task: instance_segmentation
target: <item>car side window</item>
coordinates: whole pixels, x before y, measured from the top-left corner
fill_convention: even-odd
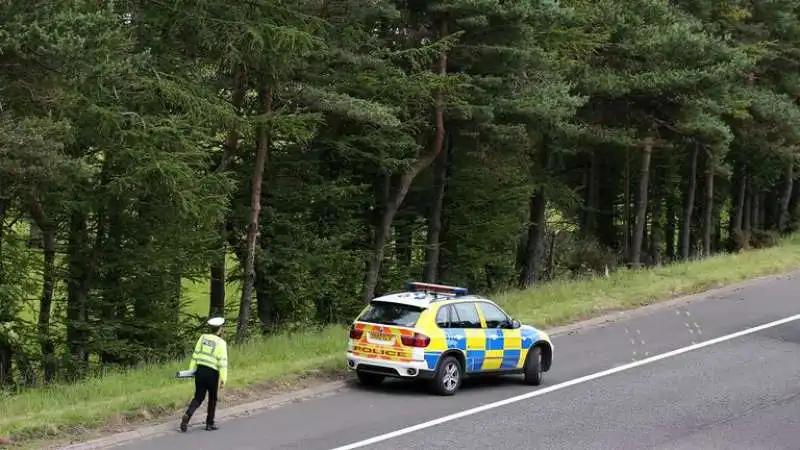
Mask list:
[[[480,302],[479,305],[484,316],[487,328],[500,328],[505,326],[509,321],[509,317],[498,307],[492,304],[484,302]]]
[[[453,327],[462,328],[481,328],[481,321],[474,303],[457,303],[453,305],[454,312],[458,317],[458,321],[457,326],[453,323]],[[455,322],[456,319],[452,320]]]
[[[454,321],[453,317],[452,308],[450,305],[446,305],[438,310],[436,317],[436,323],[438,327],[443,328],[452,328],[453,323]]]

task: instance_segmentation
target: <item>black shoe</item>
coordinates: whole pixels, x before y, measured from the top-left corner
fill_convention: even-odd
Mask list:
[[[186,432],[190,418],[187,414],[184,414],[181,421],[180,426],[180,431],[182,432]]]
[[[214,431],[219,429],[216,425],[212,424],[208,424],[205,426],[205,430],[208,431]]]

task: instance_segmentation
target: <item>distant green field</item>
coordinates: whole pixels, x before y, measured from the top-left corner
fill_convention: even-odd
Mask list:
[[[207,316],[209,309],[210,287],[210,283],[207,279],[195,281],[183,279],[183,298],[186,303],[184,312],[188,314],[197,314],[201,316]],[[226,288],[226,307],[231,309],[237,311],[241,296],[241,283],[237,281],[228,281]],[[229,272],[237,263],[234,256],[229,255],[226,267]]]
[[[800,238],[795,236],[785,240],[781,246],[737,254],[724,254],[702,260],[637,271],[618,271],[609,276],[580,281],[559,281],[522,291],[511,291],[491,297],[518,319],[545,328],[568,323],[614,310],[632,308],[657,302],[678,295],[691,293],[756,277],[800,268]],[[186,367],[187,361],[181,361],[113,374],[72,385],[58,385],[51,388],[26,392],[0,400],[0,435],[9,434],[22,438],[46,435],[74,435],[74,430],[101,426],[113,420],[136,419],[170,413],[183,406],[191,394],[192,384],[172,378],[175,371]],[[234,392],[320,370],[343,369],[347,332],[345,327],[335,326],[268,337],[231,349],[229,384]],[[195,285],[186,290],[201,298],[207,296],[207,286]],[[205,304],[198,300],[198,312],[204,313]]]
[[[195,281],[185,278],[182,282],[182,298],[184,305],[183,313],[207,316],[209,308],[210,286],[209,280],[205,279]],[[241,294],[241,283],[237,281],[228,281],[226,289],[226,308],[237,312]],[[39,307],[38,293],[29,297],[22,311],[22,318],[33,322],[38,315]],[[30,275],[30,282],[36,286],[41,286],[41,274],[35,273]],[[64,308],[58,308],[58,305],[54,305],[53,316],[58,319],[62,319]],[[228,255],[227,268],[229,272],[237,263],[234,256]],[[63,281],[56,284],[56,291],[63,295],[65,287]],[[41,253],[37,250],[32,250],[33,256],[39,258]]]

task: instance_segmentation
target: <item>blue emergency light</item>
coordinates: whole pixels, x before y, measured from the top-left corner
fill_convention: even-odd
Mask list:
[[[423,292],[441,294],[457,297],[463,296],[468,294],[468,290],[467,288],[444,285],[430,283],[416,282],[406,282],[406,290],[414,292]]]

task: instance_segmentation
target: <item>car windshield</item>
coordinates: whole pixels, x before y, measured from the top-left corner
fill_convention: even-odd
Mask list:
[[[360,321],[384,325],[391,325],[409,327],[413,327],[416,323],[423,309],[415,306],[395,303],[381,302],[372,302],[368,310],[363,313],[359,319]]]

